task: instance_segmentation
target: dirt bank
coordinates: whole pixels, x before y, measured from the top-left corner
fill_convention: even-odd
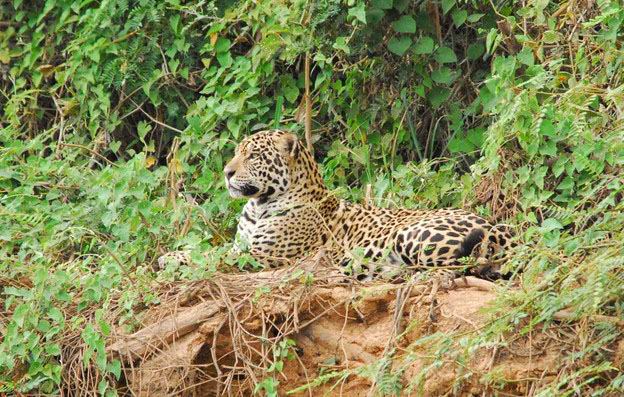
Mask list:
[[[507,342],[480,346],[467,345],[464,338],[481,333],[492,317],[484,311],[497,295],[493,284],[472,278],[460,279],[446,285],[437,278],[417,282],[360,284],[351,282],[316,258],[294,268],[251,274],[218,274],[211,280],[163,287],[161,304],[143,313],[141,327],[133,334],[115,333],[107,347],[108,354],[123,361],[123,374],[118,390],[141,396],[192,395],[252,395],[255,384],[264,384],[264,392],[276,389],[279,395],[322,395],[367,396],[379,393],[434,396],[443,395],[488,395],[495,391],[516,394],[526,394],[539,383],[556,374],[563,346],[539,331],[521,336],[510,332]]]

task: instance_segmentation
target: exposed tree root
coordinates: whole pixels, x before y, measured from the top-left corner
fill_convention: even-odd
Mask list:
[[[496,284],[470,276],[454,279],[449,289],[438,282],[406,282],[395,284],[379,282],[364,285],[354,282],[324,262],[321,255],[293,267],[257,273],[233,274],[218,274],[212,279],[174,288],[164,296],[162,304],[145,312],[142,328],[129,335],[117,334],[107,348],[109,355],[122,360],[124,375],[120,389],[127,387],[134,396],[191,395],[248,395],[262,379],[275,376],[286,390],[295,388],[318,377],[323,367],[345,372],[341,387],[343,395],[366,395],[374,383],[355,379],[349,373],[402,350],[411,341],[433,332],[473,331],[483,325],[484,317],[478,314],[479,309],[495,297]],[[278,373],[266,371],[274,362],[273,349],[284,337],[296,340],[299,357]],[[427,385],[431,392],[443,392],[452,386],[453,376],[442,382],[437,374]],[[487,355],[488,370],[495,362],[496,353]],[[425,363],[418,359],[407,371],[415,371]]]

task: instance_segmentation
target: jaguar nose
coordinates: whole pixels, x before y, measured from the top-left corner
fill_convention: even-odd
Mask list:
[[[227,179],[229,180],[235,173],[235,171],[227,168],[224,171],[226,178]]]

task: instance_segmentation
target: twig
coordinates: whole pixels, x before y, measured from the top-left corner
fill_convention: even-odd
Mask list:
[[[73,144],[62,142],[58,143],[62,146],[64,146],[78,148],[85,150],[89,152],[94,156],[98,157],[106,162],[110,165],[113,166],[117,166],[117,165],[102,155],[98,153],[94,150],[82,145],[77,144]]]
[[[130,101],[144,114],[152,121],[157,124],[163,127],[178,133],[182,134],[184,132],[183,131],[158,120],[151,115],[149,113],[142,109],[142,107],[136,103],[133,99],[129,98]]]
[[[620,326],[624,326],[624,320],[617,317],[604,315],[591,315],[587,317],[590,321],[595,322],[608,322]],[[563,309],[553,314],[553,319],[560,321],[576,321],[577,319],[572,311],[567,309]]]
[[[305,75],[305,96],[305,136],[307,147],[311,154],[314,155],[314,149],[312,143],[312,136],[311,117],[312,108],[310,94],[310,57],[308,53],[306,53],[305,60]]]

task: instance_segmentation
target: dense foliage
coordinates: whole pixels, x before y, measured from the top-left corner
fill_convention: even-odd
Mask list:
[[[62,0],[32,1],[13,0],[0,4],[0,291],[0,392],[54,392],[67,385],[63,378],[92,365],[98,392],[114,395],[121,363],[107,359],[103,346],[112,326],[133,327],[142,308],[159,303],[150,286],[156,281],[204,279],[217,269],[248,264],[244,257],[236,264],[223,260],[241,202],[228,199],[220,172],[238,139],[259,129],[279,127],[303,134],[305,59],[309,55],[315,152],[328,184],[345,198],[361,200],[364,185],[370,184],[376,204],[426,208],[460,205],[517,226],[521,244],[508,268],[522,269],[520,290],[502,295],[493,309],[495,320],[479,335],[465,335],[464,351],[450,351],[443,335],[430,340],[433,361],[424,371],[435,370],[437,360],[465,360],[480,346],[506,343],[503,336],[552,325],[552,313],[568,307],[580,322],[561,338],[571,345],[559,374],[534,395],[604,395],[624,391],[624,375],[614,366],[610,347],[624,332],[611,322],[590,320],[596,314],[624,318],[624,215],[622,170],[624,166],[624,8],[616,1],[486,1],[328,0],[256,1],[106,0],[99,2]],[[193,250],[198,266],[171,266],[156,274],[152,266],[159,254],[181,247]],[[397,387],[418,391],[420,377],[404,385],[378,381],[380,392],[395,393]],[[484,381],[494,389],[505,387],[504,375],[493,373]],[[69,365],[62,358],[83,345],[82,362]],[[371,376],[401,380],[382,363]],[[200,255],[207,251],[215,254],[211,260]],[[112,311],[121,321],[112,325]]]

